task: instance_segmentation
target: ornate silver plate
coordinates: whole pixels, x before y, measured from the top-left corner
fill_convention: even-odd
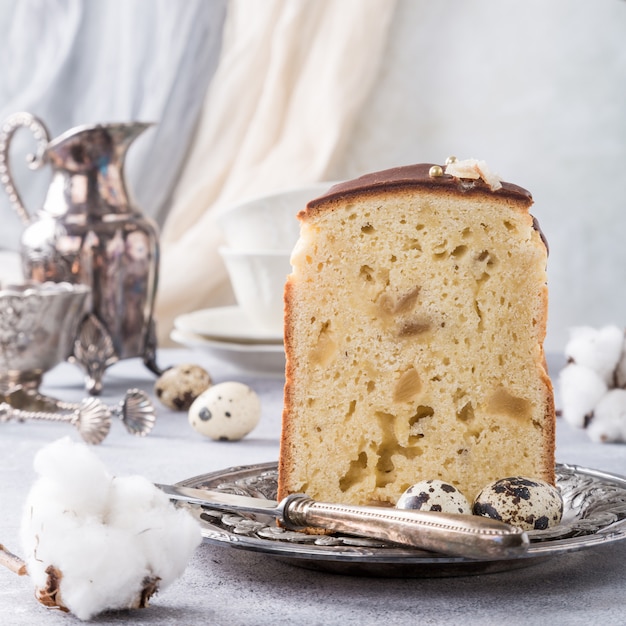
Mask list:
[[[440,577],[488,573],[524,567],[557,555],[613,542],[626,538],[626,477],[572,465],[556,464],[557,485],[564,499],[564,515],[560,525],[544,531],[529,531],[531,544],[526,554],[520,558],[503,560],[473,560],[436,554],[422,550],[400,547],[394,544],[343,535],[324,536],[304,534],[277,528],[274,518],[260,515],[244,515],[212,511],[196,505],[188,508],[201,523],[204,541],[267,554],[300,567],[343,574],[384,577]],[[179,485],[275,500],[277,488],[277,463],[255,465],[235,467],[183,480]]]

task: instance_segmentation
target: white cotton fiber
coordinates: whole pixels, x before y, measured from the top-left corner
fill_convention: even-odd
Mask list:
[[[626,336],[622,346],[622,352],[615,371],[614,382],[615,386],[622,388],[626,388]]]
[[[588,426],[587,431],[588,435],[593,441],[602,443],[615,442],[626,442],[626,390],[622,389],[612,389],[599,401],[594,411],[593,417]]]
[[[62,604],[81,619],[89,619],[99,612],[108,609],[130,608],[136,606],[136,600],[143,586],[142,581],[150,572],[143,557],[134,544],[133,537],[126,532],[94,521],[86,521],[75,533],[71,541],[75,545],[58,547],[53,556],[55,566],[63,575],[60,587]]]
[[[182,574],[190,557],[201,540],[200,529],[195,520],[184,510],[175,508],[164,494],[142,476],[112,477],[87,445],[72,442],[67,438],[48,445],[36,455],[34,466],[39,476],[29,492],[24,510],[21,532],[27,566],[38,596],[42,602],[66,608],[82,620],[88,619],[105,610],[134,608],[142,606],[142,593],[147,592],[147,598],[157,588],[161,590]],[[59,574],[58,593],[51,602],[46,591],[51,581],[49,566]]]
[[[613,385],[614,371],[620,359],[624,342],[624,331],[613,324],[599,329],[585,326],[571,329],[570,338],[565,348],[565,355],[569,360],[573,360],[576,364],[584,366],[595,371],[609,386]]]
[[[161,573],[161,587],[167,586],[182,574],[187,564],[189,557],[198,545],[198,527],[196,522],[186,511],[174,508],[165,494],[156,488],[146,478],[139,476],[114,479],[112,486],[112,500],[115,505],[111,507],[109,514],[109,524],[126,529],[135,536],[137,541],[141,546],[141,552],[156,571]]]
[[[559,375],[559,386],[561,399],[562,415],[565,420],[573,426],[580,428],[585,427],[585,418],[593,412],[597,404],[606,393],[608,389],[607,385],[604,381],[595,371],[577,363],[571,363],[562,369]]]
[[[72,441],[68,438],[64,438],[50,444],[38,451],[34,459],[34,470],[40,476],[46,479],[51,498],[58,498],[72,510],[78,508],[84,514],[101,515],[110,485],[111,478],[104,465],[91,449],[82,443]]]

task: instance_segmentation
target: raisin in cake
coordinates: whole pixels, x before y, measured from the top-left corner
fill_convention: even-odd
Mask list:
[[[520,187],[485,176],[471,179],[443,173],[443,167],[421,164],[380,172],[332,187],[327,194],[310,202],[300,214],[301,235],[292,255],[293,270],[285,286],[285,325],[286,377],[279,471],[279,498],[298,491],[320,500],[358,504],[394,504],[405,489],[419,480],[440,479],[455,485],[470,500],[490,481],[519,474],[554,482],[554,408],[552,387],[546,371],[543,344],[547,322],[546,244],[531,213],[532,195]]]

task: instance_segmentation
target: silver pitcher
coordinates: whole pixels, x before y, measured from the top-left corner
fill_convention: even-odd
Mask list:
[[[132,204],[126,189],[123,165],[128,146],[151,124],[141,123],[103,124],[74,128],[51,141],[45,123],[29,113],[16,113],[5,120],[0,130],[0,179],[14,208],[26,226],[21,239],[21,253],[25,279],[37,282],[64,281],[88,285],[92,290],[86,314],[79,326],[70,360],[81,366],[86,374],[86,389],[93,395],[102,391],[102,378],[106,368],[121,359],[140,356],[151,371],[160,373],[155,357],[157,345],[153,317],[158,275],[159,251],[157,226]],[[9,147],[14,134],[21,127],[29,128],[37,143],[37,153],[28,157],[31,170],[50,164],[52,176],[43,207],[32,216],[24,206],[13,180],[9,164]]]

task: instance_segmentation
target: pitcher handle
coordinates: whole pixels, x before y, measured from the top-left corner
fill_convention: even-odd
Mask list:
[[[21,127],[26,127],[31,131],[37,143],[37,149],[35,154],[29,154],[26,158],[30,169],[36,170],[45,163],[45,153],[50,140],[49,133],[44,123],[38,117],[26,112],[19,112],[9,116],[3,123],[0,129],[0,181],[8,195],[11,205],[25,224],[30,223],[30,215],[23,203],[19,193],[15,186],[10,167],[9,154],[10,145],[15,132]]]

